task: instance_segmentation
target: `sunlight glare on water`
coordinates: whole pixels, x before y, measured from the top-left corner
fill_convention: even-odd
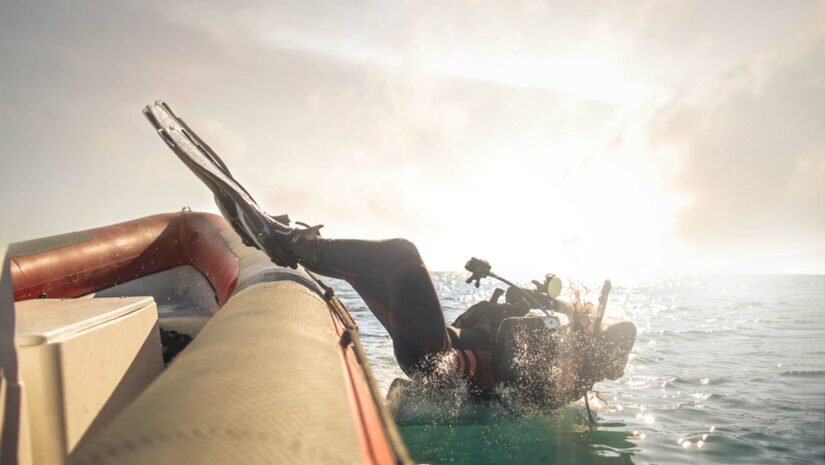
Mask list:
[[[607,464],[685,463],[726,464],[824,463],[825,456],[825,276],[708,276],[673,279],[630,288],[615,282],[606,318],[632,320],[640,330],[623,379],[596,384],[600,399],[590,398],[600,426],[589,431],[583,404],[577,402],[548,415],[513,416],[503,410],[458,402],[450,412],[434,412],[423,407],[415,414],[398,417],[398,423],[413,458],[420,463],[442,464],[549,463]],[[395,377],[403,376],[394,359],[391,340],[348,285],[336,281],[335,286],[361,327],[363,341],[383,391]],[[479,289],[464,283],[465,273],[437,273],[433,275],[448,324],[471,304],[489,297],[495,285],[488,281]]]

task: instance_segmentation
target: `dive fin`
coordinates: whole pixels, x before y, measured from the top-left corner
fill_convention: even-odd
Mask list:
[[[248,192],[231,175],[228,168],[216,153],[161,101],[144,108],[143,112],[162,138],[184,164],[213,192],[220,211],[246,244],[256,247],[268,254],[273,261],[280,265],[293,267],[297,266],[298,258],[294,253],[280,245],[301,234],[306,234],[310,231],[296,230],[288,226],[289,219],[287,215],[272,217],[262,210]]]

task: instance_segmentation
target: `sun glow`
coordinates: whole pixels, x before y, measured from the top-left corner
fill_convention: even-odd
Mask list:
[[[665,187],[672,169],[667,159],[656,159],[645,138],[646,111],[658,102],[657,90],[622,78],[627,70],[605,58],[609,50],[602,50],[600,56],[582,54],[576,58],[517,54],[475,54],[467,50],[429,47],[418,51],[415,62],[421,76],[474,79],[517,88],[540,89],[556,96],[548,105],[522,109],[534,115],[529,127],[489,138],[486,146],[468,156],[474,162],[465,167],[460,186],[452,185],[446,189],[428,185],[434,191],[420,196],[421,201],[428,199],[428,214],[437,216],[443,226],[441,237],[462,237],[463,244],[437,245],[435,234],[424,235],[424,249],[434,250],[432,261],[437,269],[453,269],[460,260],[456,251],[466,249],[493,258],[504,267],[516,270],[532,270],[549,267],[584,278],[596,273],[644,276],[661,271],[680,201]],[[602,111],[598,105],[610,106],[611,117],[604,126],[594,125],[590,113]],[[445,198],[473,198],[473,202],[444,202]],[[506,126],[511,123],[503,118],[499,124]],[[472,123],[473,114],[462,117]],[[565,127],[551,126],[557,121]]]
[[[649,96],[650,92],[645,86],[625,80],[622,76],[621,70],[606,62],[584,58],[542,58],[521,54],[502,55],[504,56],[486,55],[465,55],[456,57],[436,59],[435,69],[444,75],[478,79],[500,83],[516,87],[528,87],[549,89],[576,99],[597,101],[615,104],[636,104]]]
[[[735,29],[719,22],[719,11],[686,2],[648,2],[638,8],[628,8],[545,2],[410,2],[380,2],[361,9],[341,2],[319,8],[299,2],[274,2],[241,8],[223,3],[195,4],[177,2],[137,9],[128,2],[112,10],[112,19],[131,25],[98,31],[68,26],[89,14],[85,8],[34,10],[25,22],[5,16],[9,67],[32,72],[4,74],[13,93],[3,139],[8,146],[10,169],[0,171],[4,199],[27,198],[0,206],[9,221],[4,231],[12,241],[40,237],[189,206],[215,212],[213,199],[148,132],[137,110],[153,98],[166,97],[222,156],[266,210],[325,226],[325,236],[369,238],[406,237],[416,242],[432,270],[456,270],[471,254],[488,258],[499,269],[552,271],[571,277],[593,274],[621,280],[671,271],[820,272],[825,261],[821,114],[822,15],[801,4],[778,13],[766,5],[746,9]],[[47,38],[38,27],[41,12],[67,30]],[[54,190],[71,178],[72,199],[85,208],[66,208],[65,197]],[[77,53],[90,65],[81,69],[59,58]],[[169,42],[193,53],[158,54]],[[154,32],[138,42],[131,40],[141,27]],[[116,192],[110,201],[100,203],[100,192]],[[153,181],[134,186],[135,177]],[[18,173],[38,173],[30,181]],[[36,63],[52,66],[42,74]]]
[[[581,279],[620,276],[629,279],[643,277],[661,271],[679,200],[668,194],[657,174],[662,170],[634,148],[608,150],[597,154],[602,142],[567,142],[532,152],[509,153],[505,156],[482,155],[463,183],[473,189],[480,185],[488,186],[463,195],[479,198],[476,202],[441,203],[438,216],[452,226],[452,237],[461,238],[461,244],[433,245],[429,236],[424,249],[433,248],[434,262],[438,269],[454,269],[463,257],[455,257],[457,250],[466,250],[465,254],[482,254],[503,269],[522,271],[552,271]],[[445,258],[452,260],[452,267],[438,260]],[[460,189],[455,189],[453,196],[461,196]]]

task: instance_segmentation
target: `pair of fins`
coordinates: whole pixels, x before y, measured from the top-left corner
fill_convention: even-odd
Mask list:
[[[144,107],[143,113],[155,128],[160,136],[178,157],[213,193],[220,212],[247,246],[255,247],[267,254],[276,264],[296,268],[300,258],[291,251],[290,242],[296,242],[300,237],[311,238],[317,237],[321,225],[299,229],[289,227],[290,220],[287,215],[271,216],[264,211],[244,187],[235,180],[225,163],[183,120],[176,116],[166,103],[161,100]]]

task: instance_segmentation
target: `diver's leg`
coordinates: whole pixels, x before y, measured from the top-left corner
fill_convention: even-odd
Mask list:
[[[301,259],[301,263],[309,269],[324,275],[346,279],[361,277],[378,277],[387,278],[400,264],[409,263],[423,263],[421,258],[415,246],[410,241],[403,239],[393,239],[377,241],[346,239],[331,239],[319,238],[314,241],[300,241],[295,244],[294,251]]]
[[[326,239],[318,238],[313,241],[300,241],[295,246],[296,252],[301,258],[301,263],[309,270],[322,275],[345,280],[350,283],[382,325],[391,333],[389,314],[390,303],[388,279],[397,267],[406,263],[421,263],[421,258],[413,244],[403,239],[395,239],[376,241],[345,239]]]
[[[427,376],[447,372],[446,367],[440,365],[444,359],[442,355],[452,352],[450,341],[439,300],[433,284],[426,268],[422,263],[407,263],[398,267],[390,276],[388,280],[389,308],[389,331],[393,341],[395,355],[403,371],[411,376],[419,374]]]
[[[437,354],[451,351],[449,339],[439,300],[430,276],[415,246],[409,241],[402,239],[379,241],[318,239],[314,245],[315,249],[298,254],[309,258],[303,262],[307,268],[320,274],[344,279],[352,285],[386,329],[393,340],[395,353],[401,367],[406,373],[421,372],[427,374],[435,369]]]
[[[390,333],[389,318],[389,296],[388,285],[384,277],[361,277],[357,278],[340,278],[346,280],[355,290],[364,301],[368,307],[385,329]]]

